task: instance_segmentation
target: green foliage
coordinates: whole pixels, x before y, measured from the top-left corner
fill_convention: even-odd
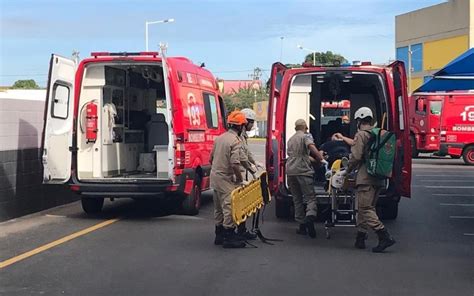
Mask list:
[[[340,64],[347,63],[347,61],[342,55],[333,53],[332,51],[328,51],[326,52],[316,52],[315,55],[316,65],[327,65]],[[305,62],[312,63],[313,63],[313,54],[311,53],[305,57]]]
[[[230,94],[224,94],[223,97],[226,107],[227,111],[230,112],[237,109],[241,110],[245,108],[253,108],[253,103],[268,100],[268,94],[266,89],[262,87],[263,88],[254,88],[249,86],[238,89],[238,91],[234,91]]]
[[[30,79],[28,80],[18,80],[13,84],[12,88],[15,89],[38,89],[39,87],[35,81],[36,80]]]

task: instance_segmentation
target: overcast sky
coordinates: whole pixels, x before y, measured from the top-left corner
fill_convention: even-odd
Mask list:
[[[282,1],[230,0],[214,1],[198,0],[194,1],[112,0],[107,1],[77,0],[0,0],[1,21],[0,26],[0,86],[10,85],[18,79],[34,79],[42,86],[46,85],[50,54],[55,53],[69,57],[74,49],[79,50],[81,59],[89,56],[91,51],[143,51],[145,47],[145,21],[175,18],[175,23],[151,25],[149,32],[149,47],[155,51],[159,42],[167,42],[169,46],[168,56],[187,56],[196,63],[203,62],[216,76],[226,79],[247,79],[253,68],[259,67],[265,70],[262,78],[267,79],[272,62],[279,61],[281,47],[283,63],[301,63],[307,53],[297,48],[297,44],[319,51],[329,50],[343,55],[349,60],[368,60],[381,63],[395,57],[394,38],[395,16],[409,11],[444,2],[440,0],[323,0],[302,1],[292,0]]]

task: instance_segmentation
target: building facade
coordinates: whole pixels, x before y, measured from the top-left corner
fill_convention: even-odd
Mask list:
[[[407,71],[409,92],[411,92],[420,86],[426,81],[429,80],[432,74],[440,69],[452,60],[470,48],[474,47],[474,0],[450,0],[443,3],[396,16],[396,58],[405,62]]]

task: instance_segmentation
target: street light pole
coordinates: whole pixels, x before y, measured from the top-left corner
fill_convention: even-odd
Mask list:
[[[412,70],[412,54],[417,51],[421,49],[422,48],[419,48],[413,51],[411,49],[411,45],[409,45],[408,48],[408,89],[410,94],[412,90],[411,88],[411,84]]]
[[[313,66],[317,65],[316,64],[315,60],[316,54],[317,51],[312,49],[306,48],[301,45],[297,45],[297,49],[298,48],[302,50],[309,51],[307,52],[312,52],[313,56]]]
[[[147,53],[149,49],[148,44],[148,26],[153,24],[164,23],[169,23],[174,22],[174,19],[172,18],[168,19],[167,19],[156,21],[146,21],[145,24],[145,46]]]

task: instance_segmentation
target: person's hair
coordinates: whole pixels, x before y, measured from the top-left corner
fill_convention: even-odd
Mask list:
[[[373,119],[372,117],[367,117],[360,119],[360,122],[365,124],[369,124],[372,125]]]

